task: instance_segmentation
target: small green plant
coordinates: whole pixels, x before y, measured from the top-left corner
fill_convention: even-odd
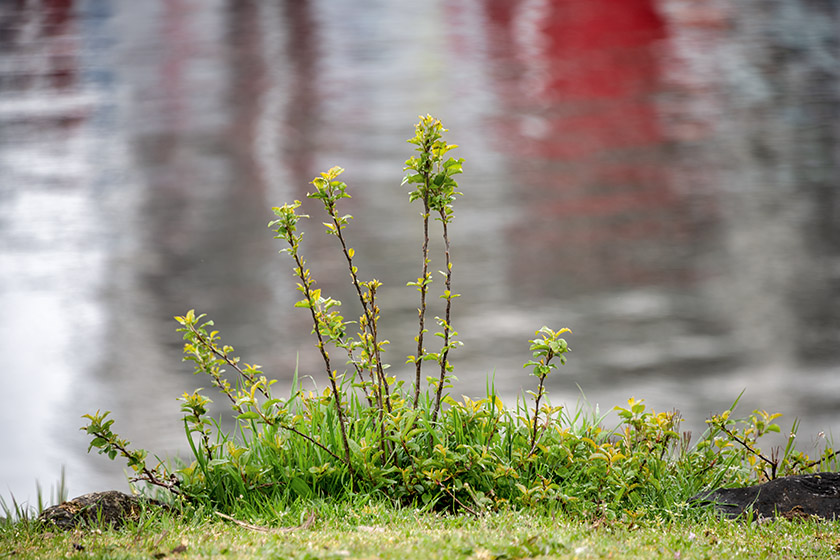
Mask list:
[[[840,454],[840,450],[836,451],[829,445],[825,445],[818,459],[813,459],[803,452],[795,449],[795,440],[798,429],[798,421],[794,421],[783,449],[778,446],[772,447],[769,453],[765,453],[758,445],[759,439],[771,433],[781,433],[781,427],[774,422],[783,415],[779,413],[769,413],[764,410],[754,410],[747,418],[733,419],[731,413],[740,398],[740,395],[731,408],[723,413],[712,416],[707,422],[711,429],[711,435],[708,439],[717,448],[726,448],[730,455],[740,458],[740,463],[747,468],[740,478],[745,481],[752,478],[764,481],[782,476],[810,472],[817,468],[821,470],[836,470],[836,457]]]
[[[530,344],[532,357],[524,364],[537,380],[536,389],[507,408],[489,382],[484,399],[451,397],[454,368],[450,354],[461,344],[453,327],[453,263],[449,233],[463,160],[447,156],[457,146],[446,143],[442,123],[430,116],[421,117],[410,140],[418,153],[406,161],[404,185],[410,185],[409,202],[423,202],[420,276],[407,284],[419,291],[417,351],[405,361],[413,367],[408,380],[392,374],[384,358],[388,342],[379,330],[378,280],[361,278],[346,231],[353,217],[339,211],[343,200],[350,197],[339,166],[314,177],[308,198],[322,202],[326,233],[335,238],[358,301],[357,320],[344,319],[341,302],[322,292],[304,258],[301,201],[276,206],[270,226],[290,260],[301,298],[294,306],[307,311],[328,386],[306,390],[296,371],[288,397],[272,394],[274,382],[259,366],[243,362],[222,339],[212,320],[192,310],[176,318],[184,340],[184,358],[229,402],[236,426],[225,432],[221,421],[207,416],[211,399],[198,390],[180,397],[184,429],[193,456],[188,464],[147,463],[148,452],[134,449],[113,432],[109,412],[85,415],[91,447],[113,459],[120,455],[134,473],[132,482],[144,482],[183,501],[221,511],[262,511],[316,498],[343,500],[364,496],[429,509],[481,512],[527,506],[593,517],[641,516],[647,511],[676,516],[689,498],[703,487],[809,470],[836,463],[836,454],[828,446],[817,462],[794,450],[792,437],[783,453],[763,454],[757,441],[769,432],[777,431],[776,416],[758,411],[742,422],[730,419],[733,408],[709,420],[709,429],[694,447],[679,429],[679,414],[649,411],[640,399],[614,409],[621,424],[607,430],[603,417],[552,405],[547,396],[547,376],[568,357],[567,329],[539,328]],[[433,222],[438,221],[442,240],[440,314],[436,316],[438,347],[428,348],[426,315],[433,308],[430,239]],[[422,383],[424,363],[434,364],[435,372]]]
[[[536,392],[529,392],[533,397],[535,402],[531,441],[530,440],[531,454],[535,451],[537,443],[539,412],[540,414],[540,402],[545,395],[545,380],[551,370],[557,368],[556,364],[551,362],[557,356],[561,363],[565,363],[565,353],[569,351],[568,343],[559,336],[565,332],[572,332],[567,327],[556,333],[544,325],[536,334],[542,335],[541,338],[532,340],[530,349],[533,353],[533,360],[526,362],[523,367],[533,367],[532,375],[539,379],[539,384]],[[547,420],[558,410],[546,405],[545,413]]]
[[[15,522],[18,522],[27,525],[33,521],[43,512],[46,507],[44,492],[40,484],[36,482],[36,505],[27,507],[26,503],[19,503],[13,494],[11,495],[8,503],[4,497],[0,496],[0,512],[2,512],[2,517],[0,517],[0,530],[5,525],[10,525]],[[50,497],[51,503],[56,504],[60,503],[66,500],[68,495],[64,468],[62,466],[60,477],[58,483],[52,489]]]
[[[111,460],[115,459],[118,455],[124,457],[127,461],[127,466],[134,471],[137,476],[136,480],[142,480],[150,484],[168,489],[178,494],[177,479],[172,475],[162,476],[160,466],[149,469],[146,464],[147,451],[141,449],[135,450],[130,449],[130,442],[120,438],[110,430],[114,420],[107,418],[111,411],[102,412],[98,411],[96,413],[83,415],[90,421],[83,429],[93,437],[87,451],[97,447],[99,454],[106,454]]]
[[[437,418],[444,389],[448,387],[447,378],[452,371],[452,366],[448,360],[448,352],[461,344],[454,340],[455,332],[450,329],[452,300],[459,296],[451,292],[452,267],[448,226],[454,218],[453,203],[456,196],[461,194],[453,177],[462,172],[463,159],[444,158],[449,151],[458,147],[446,143],[441,136],[445,130],[437,119],[428,115],[421,118],[415,129],[415,136],[408,141],[417,146],[418,155],[410,158],[406,162],[404,184],[417,185],[410,193],[408,201],[423,200],[423,213],[422,275],[414,282],[409,282],[408,286],[415,286],[420,293],[419,326],[417,340],[417,354],[408,357],[408,363],[415,363],[414,408],[418,406],[420,393],[423,361],[434,360],[439,364],[440,372],[438,379],[431,382],[436,386],[433,416],[434,422]],[[429,270],[429,220],[432,212],[437,213],[437,218],[441,223],[444,246],[445,268],[441,273],[445,279],[445,289],[441,296],[446,302],[444,318],[435,317],[442,330],[438,335],[443,339],[443,346],[439,352],[427,353],[424,347],[426,300],[428,287],[432,280]]]

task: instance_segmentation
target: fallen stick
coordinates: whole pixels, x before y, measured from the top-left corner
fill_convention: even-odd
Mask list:
[[[215,514],[222,518],[232,522],[247,529],[266,533],[286,533],[298,530],[311,528],[317,516],[314,510],[301,525],[294,527],[288,527],[276,528],[256,525],[245,522],[225,514],[217,511]]]

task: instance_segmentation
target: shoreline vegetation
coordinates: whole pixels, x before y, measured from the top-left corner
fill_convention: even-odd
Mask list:
[[[502,403],[489,380],[483,398],[455,400],[449,393],[456,379],[451,357],[458,350],[456,274],[449,231],[464,161],[446,155],[458,146],[446,144],[442,123],[428,115],[420,119],[410,140],[417,153],[404,163],[409,202],[420,205],[419,277],[406,285],[418,293],[416,353],[404,359],[410,374],[394,376],[385,360],[388,341],[379,330],[378,279],[362,280],[346,230],[353,217],[339,212],[340,201],[351,196],[337,166],[315,177],[308,198],[322,206],[325,232],[333,237],[359,301],[352,320],[342,316],[342,303],[322,293],[305,261],[300,200],[273,209],[276,219],[269,223],[291,264],[301,298],[295,305],[312,318],[312,337],[323,359],[323,390],[304,389],[296,372],[289,396],[272,395],[273,380],[235,354],[210,319],[192,310],[176,318],[184,340],[184,357],[232,409],[236,427],[226,433],[220,420],[207,415],[211,401],[200,389],[180,397],[185,434],[193,456],[187,461],[163,461],[118,436],[108,411],[84,415],[91,450],[126,461],[134,492],[169,504],[166,511],[151,506],[119,529],[54,532],[17,503],[0,502],[6,518],[0,525],[0,557],[29,558],[68,554],[104,558],[225,556],[233,559],[272,556],[304,558],[351,557],[407,558],[626,557],[828,557],[840,549],[837,526],[807,520],[734,523],[690,503],[693,496],[718,488],[754,484],[790,475],[840,470],[829,441],[815,458],[795,449],[796,422],[784,446],[763,450],[765,435],[779,433],[778,414],[757,410],[741,418],[733,415],[740,395],[730,408],[707,419],[707,430],[696,442],[681,429],[679,412],[654,412],[636,398],[614,408],[620,423],[610,429],[604,418],[580,405],[574,409],[550,403],[545,381],[569,357],[568,328],[537,328],[525,366],[534,377],[534,386],[513,403]],[[438,255],[430,254],[431,231],[439,231]]]

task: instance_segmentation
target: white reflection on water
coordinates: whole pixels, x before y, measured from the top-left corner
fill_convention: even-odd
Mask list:
[[[69,461],[63,445],[55,441],[58,427],[77,420],[66,416],[73,407],[70,400],[78,386],[86,381],[86,372],[96,367],[104,342],[104,311],[99,296],[105,271],[105,251],[101,245],[88,242],[100,232],[88,230],[100,222],[88,218],[99,213],[88,192],[59,190],[52,192],[10,193],[4,204],[3,249],[0,253],[0,310],[0,338],[3,342],[4,369],[3,388],[6,396],[0,420],[7,427],[0,467],[4,482],[13,490],[32,489],[35,477],[47,484],[57,479],[61,464]],[[26,161],[28,170],[49,177],[36,161]]]
[[[32,495],[36,479],[49,486],[66,463],[71,493],[125,486],[120,465],[87,454],[80,415],[100,408],[114,410],[115,429],[138,446],[169,455],[184,450],[176,396],[201,384],[181,362],[172,316],[194,307],[209,314],[240,353],[286,383],[299,359],[301,373],[321,372],[304,317],[294,312],[295,286],[265,226],[271,206],[305,196],[312,175],[341,164],[354,195],[346,209],[357,217],[349,232],[362,270],[384,281],[382,329],[393,342],[389,358],[396,372],[411,349],[416,303],[404,283],[416,277],[418,220],[399,185],[415,115],[430,112],[442,118],[466,163],[453,233],[457,303],[455,326],[466,346],[454,356],[462,393],[480,393],[489,373],[508,402],[531,383],[521,365],[527,358],[527,339],[543,324],[572,327],[570,362],[550,386],[554,402],[575,403],[580,391],[604,409],[639,396],[658,409],[680,408],[696,432],[706,414],[725,407],[746,387],[742,412],[758,406],[804,417],[803,432],[837,431],[840,385],[837,363],[840,207],[836,192],[837,50],[830,17],[803,1],[784,4],[626,0],[622,17],[605,17],[599,0],[497,2],[487,0],[365,4],[350,1],[189,3],[176,1],[54,3],[44,0],[0,7],[0,287],[0,379],[9,404],[0,409],[0,424],[15,426],[0,436],[0,484],[20,498]],[[344,273],[314,221],[306,242],[321,287],[353,306]]]

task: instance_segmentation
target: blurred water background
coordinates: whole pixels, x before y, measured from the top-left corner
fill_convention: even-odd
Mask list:
[[[88,454],[81,415],[99,409],[113,411],[114,429],[134,444],[165,456],[185,452],[177,395],[206,384],[182,361],[173,316],[193,308],[209,314],[238,353],[287,385],[295,367],[325,385],[305,314],[292,306],[297,297],[288,262],[266,226],[273,206],[305,197],[312,176],[341,164],[353,195],[344,208],[356,217],[348,232],[363,274],[381,279],[382,330],[392,342],[388,354],[394,372],[405,372],[415,332],[416,292],[404,285],[419,276],[420,216],[399,182],[418,114],[441,117],[466,164],[452,232],[456,302],[452,321],[465,346],[452,356],[459,381],[453,393],[482,396],[489,375],[508,404],[534,384],[521,364],[528,359],[528,340],[541,325],[572,327],[570,362],[549,380],[552,401],[574,407],[582,395],[603,412],[636,396],[657,410],[679,409],[693,432],[745,390],[739,412],[762,408],[783,413],[783,431],[801,418],[800,445],[808,451],[820,442],[819,432],[840,437],[840,92],[839,1],[827,0],[431,0],[420,2],[337,0],[143,0],[3,0],[0,8],[0,495],[32,500],[37,479],[47,491],[66,465],[70,495],[127,486],[122,463]],[[315,218],[304,241],[310,265],[323,290],[344,301],[347,317],[356,313],[342,263]]]

